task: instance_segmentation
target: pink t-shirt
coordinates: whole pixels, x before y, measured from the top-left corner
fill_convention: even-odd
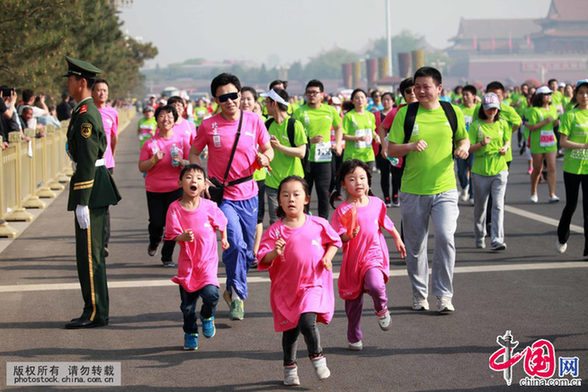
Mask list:
[[[196,129],[194,123],[190,120],[185,119],[180,123],[174,125],[173,129],[174,135],[185,138],[188,144],[191,146],[196,136]]]
[[[271,281],[270,300],[273,314],[275,331],[280,332],[297,327],[300,314],[310,312],[317,313],[317,321],[326,324],[330,322],[334,313],[334,297],[332,271],[326,270],[321,261],[327,245],[341,246],[341,239],[325,219],[318,217],[306,215],[306,221],[301,227],[294,229],[289,228],[280,221],[275,222],[263,234],[257,257],[260,261],[268,253],[274,249],[275,240],[282,237],[286,242],[283,254],[273,260],[270,266],[259,264],[257,269],[262,270],[268,269]]]
[[[104,129],[106,136],[107,144],[107,148],[104,153],[105,164],[106,168],[113,168],[115,165],[115,163],[111,147],[111,138],[117,135],[119,119],[118,118],[118,112],[112,106],[107,106],[102,108],[97,108],[101,115]]]
[[[177,148],[182,150],[180,155],[185,159],[189,159],[189,154],[190,146],[183,137],[179,137],[174,134],[168,139],[162,138],[156,130],[156,135],[145,142],[141,150],[139,161],[150,159],[158,151],[163,151],[164,153],[162,160],[156,163],[154,167],[147,172],[145,178],[145,187],[146,191],[160,193],[173,191],[179,188],[179,175],[182,169],[182,165],[172,166],[171,153],[174,143]]]
[[[389,279],[389,255],[387,245],[382,232],[381,226],[390,232],[395,226],[386,213],[386,208],[384,203],[381,199],[369,196],[368,206],[357,207],[357,218],[360,229],[357,236],[343,244],[343,260],[338,281],[339,296],[345,300],[354,299],[361,295],[364,275],[371,268],[376,268],[383,273],[385,282]],[[332,218],[332,226],[339,235],[346,233],[346,229],[340,222],[341,216],[354,206],[345,201],[337,207]]]
[[[207,164],[207,170],[209,177],[215,177],[221,182],[224,176],[236,135],[239,121],[228,121],[218,114],[203,120],[198,130],[193,146],[197,150],[202,150],[208,145],[209,158]],[[255,170],[252,166],[256,159],[258,145],[262,146],[269,142],[270,137],[262,120],[256,113],[242,111],[243,119],[241,133],[228,176],[227,182],[246,177],[252,175]],[[258,190],[256,182],[252,180],[225,188],[224,198],[230,200],[247,200],[257,195]]]
[[[383,123],[382,123],[386,131],[388,133],[393,123],[395,117],[397,113],[401,106],[391,109],[391,110],[386,116],[384,119]]]
[[[209,284],[220,288],[217,275],[218,267],[218,255],[216,229],[222,231],[226,230],[227,219],[215,203],[204,198],[200,198],[199,206],[193,210],[185,210],[177,200],[171,203],[167,211],[164,240],[173,240],[187,229],[192,229],[194,236],[194,242],[179,241],[180,251],[178,259],[178,274],[171,279],[174,283],[180,284],[187,292],[194,292]]]

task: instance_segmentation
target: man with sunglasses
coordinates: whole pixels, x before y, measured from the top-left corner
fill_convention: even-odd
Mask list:
[[[270,143],[270,137],[261,118],[255,113],[240,110],[241,86],[239,79],[234,74],[222,73],[213,79],[211,86],[211,93],[222,112],[202,121],[190,152],[190,162],[202,165],[200,155],[204,148],[208,147],[207,173],[209,177],[223,180],[239,128],[240,134],[235,152],[225,184],[225,188],[220,208],[228,220],[227,230],[230,247],[222,254],[227,276],[226,289],[223,296],[230,308],[230,317],[234,320],[240,320],[244,318],[243,300],[247,298],[247,272],[250,264],[254,261],[253,248],[258,206],[258,187],[252,176],[256,165],[267,167],[274,156]]]
[[[331,138],[331,128],[333,127],[335,131],[336,145],[335,149],[337,155],[341,155],[342,150],[341,146],[342,134],[341,118],[334,107],[323,103],[323,94],[324,88],[322,82],[316,80],[312,80],[307,83],[305,91],[306,99],[306,104],[297,109],[293,116],[297,120],[303,124],[309,143],[309,168],[305,174],[305,178],[308,182],[310,193],[315,184],[318,201],[318,215],[323,218],[328,219],[329,211],[329,187],[331,183],[332,175],[331,163],[332,159]]]

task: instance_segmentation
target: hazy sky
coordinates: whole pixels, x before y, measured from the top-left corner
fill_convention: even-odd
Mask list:
[[[168,0],[134,0],[132,4],[121,8],[120,19],[124,21],[123,30],[132,36],[154,43],[159,48],[159,55],[146,66],[153,66],[157,63],[162,66],[187,59],[200,57],[210,60],[249,60],[259,63],[288,63],[298,60],[306,61],[310,57],[336,46],[358,52],[367,45],[370,39],[375,39],[385,36],[385,0]],[[546,16],[551,0],[495,0],[491,1],[469,0],[391,0],[392,16],[392,36],[405,29],[425,36],[428,43],[435,47],[444,48],[452,44],[448,40],[457,34],[460,18],[473,19],[498,18],[541,18]]]

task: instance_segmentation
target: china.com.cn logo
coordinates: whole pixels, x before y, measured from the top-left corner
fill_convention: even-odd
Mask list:
[[[523,367],[527,376],[519,381],[519,385],[524,386],[581,386],[581,380],[578,376],[578,371],[579,361],[578,357],[564,357],[560,356],[558,363],[556,361],[555,349],[553,344],[549,340],[543,339],[536,340],[536,341],[522,350],[515,353],[514,349],[518,346],[519,342],[514,340],[509,329],[503,336],[498,335],[496,341],[501,348],[495,351],[489,358],[489,366],[491,370],[503,373],[503,377],[507,385],[510,386],[512,382],[512,372],[513,368],[519,361],[523,360]],[[556,369],[556,364],[559,367],[558,378],[551,378],[555,375]],[[560,378],[569,375],[575,378]]]

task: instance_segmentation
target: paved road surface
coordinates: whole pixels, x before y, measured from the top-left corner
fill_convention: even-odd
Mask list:
[[[19,391],[95,390],[152,392],[159,391],[269,391],[289,389],[282,385],[281,335],[274,332],[269,301],[269,283],[267,272],[250,272],[250,297],[245,304],[246,316],[242,322],[229,321],[227,306],[220,302],[217,314],[217,335],[209,341],[201,337],[197,352],[184,352],[178,289],[169,280],[175,271],[162,268],[158,259],[147,257],[147,210],[142,178],[137,170],[138,148],[134,134],[135,120],[120,137],[115,178],[123,197],[121,204],[111,209],[112,221],[111,256],[107,259],[111,304],[111,326],[93,330],[64,330],[64,322],[79,315],[82,306],[74,261],[73,214],[66,212],[67,191],[63,192],[29,228],[0,254],[0,367],[0,390]],[[343,302],[337,298],[335,317],[330,326],[320,326],[321,338],[332,374],[328,380],[319,383],[306,357],[306,348],[302,340],[299,349],[300,390],[343,391],[482,391],[519,390],[518,381],[525,376],[522,361],[513,367],[513,386],[507,387],[502,373],[489,370],[489,356],[499,348],[495,339],[509,329],[519,344],[517,352],[540,338],[554,343],[556,357],[578,357],[582,387],[558,388],[529,388],[525,390],[588,390],[588,308],[584,299],[588,296],[588,261],[582,258],[581,206],[573,220],[576,230],[571,235],[567,255],[555,253],[555,229],[563,204],[546,204],[547,192],[546,185],[539,186],[540,205],[528,203],[528,178],[523,160],[516,155],[509,180],[505,220],[507,251],[499,253],[474,248],[473,208],[466,204],[461,206],[456,236],[457,254],[454,303],[457,311],[448,316],[410,311],[410,287],[404,265],[394,252],[391,261],[392,276],[387,287],[392,318],[392,329],[385,333],[378,328],[371,301],[366,297],[363,324],[365,350],[358,353],[346,351],[346,322]],[[120,361],[122,368],[122,386],[116,387],[6,387],[6,362],[82,362],[87,361]],[[400,209],[390,209],[389,214],[398,224]],[[565,199],[559,170],[558,194]],[[341,263],[341,252],[335,257],[335,272]],[[380,194],[376,180],[373,189]]]

